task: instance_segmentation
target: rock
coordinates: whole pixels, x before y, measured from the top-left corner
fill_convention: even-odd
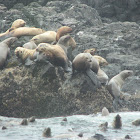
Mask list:
[[[127,136],[126,134],[125,139],[131,139],[131,138],[128,134]]]
[[[136,120],[131,123],[136,126],[139,126],[140,124],[140,119]]]
[[[67,121],[67,118],[65,118],[61,121]]]
[[[109,112],[107,108],[105,106],[102,110],[102,116],[108,116],[109,114]]]

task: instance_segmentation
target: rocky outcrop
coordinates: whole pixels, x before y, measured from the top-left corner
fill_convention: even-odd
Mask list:
[[[124,98],[128,102],[123,102],[123,106],[119,107],[119,111],[126,110],[140,110],[139,104],[140,100],[139,93],[140,95],[140,79],[139,75],[140,71],[140,47],[140,35],[140,27],[137,19],[136,22],[119,22],[116,15],[114,13],[110,16],[102,15],[100,11],[107,2],[99,0],[98,2],[87,0],[88,6],[83,0],[73,1],[50,1],[42,4],[43,0],[38,2],[25,3],[21,2],[15,4],[13,0],[10,4],[14,3],[11,9],[6,5],[0,5],[0,27],[2,27],[1,32],[5,32],[11,25],[14,20],[21,18],[26,21],[26,26],[32,26],[44,29],[45,30],[52,30],[56,31],[61,25],[67,25],[73,28],[72,35],[77,42],[77,46],[73,53],[74,58],[79,53],[84,51],[86,49],[93,48],[97,48],[96,54],[105,58],[109,63],[109,65],[102,68],[107,74],[111,78],[122,70],[129,69],[134,71],[134,75],[128,79],[123,87],[123,91],[128,95]],[[29,67],[20,64],[14,53],[15,48],[22,45],[30,40],[31,37],[21,37],[15,44],[11,46],[11,57],[8,59],[4,69],[0,71],[0,115],[19,117],[24,117],[35,116],[42,117],[47,116],[47,117],[64,115],[79,114],[86,114],[100,112],[105,105],[110,111],[114,111],[112,105],[112,98],[104,85],[99,88],[95,87],[85,73],[78,73],[70,77],[70,75],[64,72],[62,68],[54,66],[50,64],[35,64]],[[131,4],[132,8],[129,7],[129,10],[134,11],[133,16],[138,5]],[[110,10],[111,15],[111,10],[110,6],[106,6],[105,14],[106,10]],[[113,7],[117,4],[113,0],[111,4]],[[105,18],[108,18],[107,23],[105,23]],[[123,6],[117,3],[120,7]],[[124,19],[119,21],[125,21]],[[111,22],[116,21],[118,22]]]

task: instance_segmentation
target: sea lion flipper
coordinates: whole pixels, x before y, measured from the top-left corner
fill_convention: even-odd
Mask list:
[[[93,84],[97,86],[98,88],[100,85],[100,83],[96,75],[91,69],[88,69],[87,68],[86,73],[91,80],[92,80]]]

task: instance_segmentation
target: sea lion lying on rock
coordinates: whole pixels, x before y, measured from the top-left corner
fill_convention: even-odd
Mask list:
[[[2,38],[17,37],[18,38],[22,36],[33,36],[46,32],[46,31],[39,28],[31,27],[21,27],[17,28],[3,35],[2,35],[0,39]]]
[[[62,66],[66,72],[72,71],[71,70],[71,63],[69,61],[66,52],[67,54],[67,45],[69,44],[68,41],[70,40],[70,36],[68,35],[61,37],[56,45],[52,45],[47,43],[40,43],[36,49],[37,52],[39,52],[39,54],[45,53],[43,54],[48,54],[48,52],[51,53],[50,58],[48,61],[49,61],[53,64],[57,66]]]
[[[41,34],[34,36],[31,40],[32,42],[33,40],[36,45],[37,45],[41,43],[48,43],[57,42],[60,38],[61,37],[71,32],[72,32],[72,28],[71,28],[67,26],[63,26],[59,28],[57,32],[53,31],[47,31]]]
[[[36,51],[36,49],[33,50],[24,48],[22,47],[17,47],[15,50],[15,54],[21,61],[23,63],[26,65],[31,65],[32,64],[34,60],[38,61],[46,59],[49,60],[52,54],[50,52],[44,53],[44,52],[40,54]]]
[[[132,70],[125,70],[123,71],[122,71],[118,74],[112,78],[111,79],[108,83],[107,86],[108,91],[109,91],[113,98],[114,99],[113,102],[114,107],[116,108],[116,106],[119,102],[120,104],[120,98],[122,86],[123,86],[124,82],[126,79],[127,78],[130,76],[132,76],[133,72]]]
[[[81,53],[77,55],[74,59],[72,63],[73,70],[73,74],[75,70],[80,71],[86,72],[88,76],[89,76],[92,81],[94,85],[99,85],[98,81],[99,82],[96,75],[99,69],[99,64],[97,60],[89,53]]]
[[[11,31],[15,29],[20,27],[24,27],[26,23],[25,21],[21,19],[16,19],[18,20],[15,20],[12,24],[11,28],[6,31],[5,33],[1,33],[0,36],[0,37],[5,35],[9,33]]]
[[[16,37],[12,37],[10,38],[3,40],[5,41],[0,42],[0,67],[1,69],[4,65],[8,55],[10,54],[10,48],[9,48],[11,44],[12,44],[18,39]]]

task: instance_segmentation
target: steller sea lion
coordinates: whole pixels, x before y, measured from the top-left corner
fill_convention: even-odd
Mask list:
[[[3,67],[8,55],[9,55],[10,51],[10,50],[9,46],[14,43],[17,39],[16,37],[12,37],[10,38],[3,40],[5,41],[0,42],[0,68],[2,68]]]
[[[53,31],[47,31],[41,34],[34,36],[31,40],[35,42],[37,45],[41,43],[53,43],[51,42],[56,43],[60,38],[61,37],[71,32],[72,30],[73,29],[67,26],[63,26],[59,28],[57,32]]]
[[[11,28],[6,31],[5,33],[1,33],[0,36],[0,37],[5,35],[9,33],[11,31],[15,29],[20,27],[24,27],[26,23],[25,21],[21,19],[16,19],[18,20],[15,20],[12,24]]]
[[[67,34],[72,32],[72,28],[71,28],[67,26],[63,26],[61,27],[57,30],[56,41],[57,41],[63,36]]]
[[[132,70],[124,70],[122,71],[118,74],[112,78],[110,80],[107,85],[107,88],[110,93],[112,96],[114,100],[113,99],[113,104],[115,108],[118,106],[116,106],[119,102],[120,104],[120,98],[122,86],[123,86],[124,82],[126,79],[127,78],[130,76],[132,76],[133,72]]]
[[[101,84],[105,84],[105,86],[108,82],[108,78],[109,79],[106,73],[99,67],[98,74],[97,72],[97,77],[101,83]],[[98,60],[99,65],[102,66],[108,65],[108,63],[104,58],[100,56],[94,55],[93,57]]]
[[[92,49],[87,49],[83,52],[86,53],[91,53],[89,54],[94,55],[96,51],[96,48],[90,48]]]
[[[44,53],[44,52],[40,54],[35,50],[37,49],[30,50],[32,49],[28,49],[21,47],[17,47],[15,50],[15,54],[21,61],[23,63],[26,65],[31,65],[32,64],[34,60],[38,60],[39,61],[43,59],[48,59],[53,56],[52,55],[50,52],[48,52]]]
[[[37,52],[39,52],[39,54],[44,53],[45,53],[45,54],[49,52],[50,53],[52,54],[49,60],[49,61],[55,65],[60,66],[62,66],[66,72],[72,71],[69,68],[69,64],[71,68],[71,65],[68,59],[67,54],[67,45],[69,45],[68,41],[69,41],[71,37],[68,35],[65,36],[61,37],[56,45],[52,45],[47,43],[40,43],[36,49]]]
[[[1,38],[18,37],[16,38],[18,38],[22,36],[33,36],[46,32],[46,31],[39,28],[31,27],[20,27],[18,28],[17,28],[1,36]]]
[[[74,59],[72,63],[73,70],[73,74],[76,69],[78,71],[82,71],[86,72],[90,79],[92,80],[93,84],[98,85],[99,83],[96,75],[99,69],[99,64],[97,60],[89,53],[81,53],[77,55]]]
[[[122,125],[122,123],[121,118],[119,114],[117,114],[114,119],[113,124],[113,128],[117,129],[121,129]]]

